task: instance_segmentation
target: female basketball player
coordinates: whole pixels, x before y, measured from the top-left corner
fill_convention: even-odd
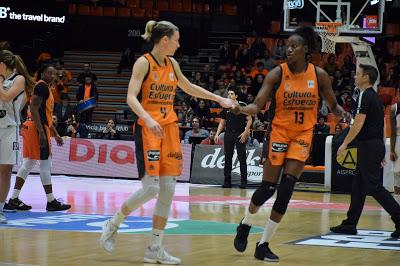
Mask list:
[[[19,195],[22,188],[28,175],[35,165],[38,160],[40,160],[40,176],[43,187],[46,194],[47,202],[46,211],[61,211],[70,209],[71,205],[63,203],[54,198],[51,179],[51,146],[50,137],[53,136],[60,147],[64,142],[59,135],[52,122],[53,108],[54,102],[51,88],[57,73],[56,69],[51,64],[45,63],[38,70],[37,82],[34,88],[30,103],[31,118],[27,119],[22,126],[23,148],[23,163],[18,171],[13,193],[12,197],[9,201],[9,205],[14,208],[20,210],[28,210],[32,207],[25,204],[19,199]]]
[[[143,187],[129,197],[112,219],[105,221],[102,235],[100,239],[101,246],[107,251],[111,252],[114,247],[117,230],[122,221],[135,209],[158,195],[153,217],[153,226],[151,242],[145,252],[144,261],[148,263],[179,264],[181,260],[168,254],[162,246],[162,240],[165,226],[167,221],[174,192],[177,178],[181,174],[182,166],[182,155],[180,147],[179,134],[177,123],[177,117],[173,108],[177,85],[187,93],[196,97],[208,99],[218,102],[224,107],[229,108],[233,106],[233,101],[216,95],[196,85],[190,83],[188,79],[183,75],[178,64],[172,56],[179,47],[179,31],[177,27],[168,21],[149,21],[146,26],[146,31],[142,38],[155,44],[151,52],[139,58],[134,65],[128,91],[127,102],[138,117],[135,134],[136,155],[139,175]]]
[[[248,209],[237,229],[234,245],[237,250],[242,252],[246,249],[248,236],[251,225],[251,219],[261,206],[277,191],[277,196],[272,209],[270,217],[266,224],[264,232],[260,241],[257,245],[254,255],[256,259],[270,261],[279,261],[278,257],[270,249],[268,244],[286,211],[296,182],[302,173],[309,154],[312,139],[313,127],[317,121],[319,95],[327,102],[332,112],[339,116],[346,114],[336,101],[328,74],[322,69],[306,62],[306,56],[316,48],[317,35],[311,27],[303,27],[296,30],[288,40],[286,51],[288,61],[273,69],[266,77],[254,103],[244,107],[238,106],[233,111],[255,116],[265,105],[267,100],[271,95],[276,105],[269,138],[269,143],[265,141],[264,145],[268,145],[267,159],[264,163],[263,178],[261,186],[254,192]],[[283,167],[282,179],[277,189],[277,183]]]
[[[19,136],[20,114],[21,109],[24,105],[28,97],[32,94],[32,90],[34,86],[34,80],[29,74],[21,58],[7,50],[1,50],[0,53],[0,223],[6,223],[7,221],[3,213],[6,198],[9,191],[12,166],[18,162],[19,144],[18,138]]]

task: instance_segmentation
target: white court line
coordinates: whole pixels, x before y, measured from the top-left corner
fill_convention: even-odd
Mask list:
[[[0,266],[39,266],[41,265],[26,264],[20,264],[12,263],[0,262]]]

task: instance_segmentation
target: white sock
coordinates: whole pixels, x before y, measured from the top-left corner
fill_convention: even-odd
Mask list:
[[[251,214],[253,213],[250,213],[248,208],[246,208],[245,215],[241,223],[244,224],[251,226],[253,221],[253,219],[256,214],[257,213]]]
[[[4,209],[5,202],[0,202],[0,212],[3,212],[3,207]]]
[[[154,229],[153,227],[152,232],[152,236],[150,244],[150,247],[159,247],[161,246],[164,233],[164,230]]]
[[[111,219],[111,222],[115,225],[119,227],[119,226],[126,218],[126,217],[121,211],[120,209],[119,211],[117,211]]]
[[[14,199],[18,198],[21,191],[22,190],[14,189],[12,195],[12,197],[10,198]]]
[[[259,243],[260,246],[262,243],[269,242],[272,237],[276,231],[279,224],[275,222],[270,219],[268,219],[268,220],[265,227],[262,237]]]
[[[49,193],[47,194],[46,195],[48,203],[49,202],[51,202],[55,199],[53,193]]]

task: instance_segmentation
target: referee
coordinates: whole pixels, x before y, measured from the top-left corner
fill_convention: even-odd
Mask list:
[[[381,179],[381,174],[382,168],[385,163],[384,158],[385,154],[384,129],[384,108],[377,94],[373,88],[373,85],[377,79],[378,75],[377,69],[373,66],[360,64],[355,77],[356,86],[360,89],[360,95],[358,101],[357,112],[353,126],[350,129],[343,143],[338,149],[337,156],[342,157],[348,144],[355,138],[357,142],[357,159],[356,174],[352,184],[351,201],[349,209],[347,213],[347,217],[340,225],[330,228],[331,232],[338,233],[357,235],[357,226],[364,204],[367,193],[374,197],[378,202],[391,216],[391,218],[395,224],[395,231],[390,235],[394,238],[399,238],[400,234],[400,207],[389,192],[382,186]]]
[[[225,127],[224,144],[225,157],[224,172],[224,181],[223,188],[232,188],[231,183],[232,161],[235,145],[237,150],[237,155],[240,163],[241,183],[240,188],[246,188],[247,184],[247,176],[246,153],[246,146],[247,140],[250,134],[250,128],[252,124],[252,117],[241,114],[239,115],[235,115],[225,108],[221,113],[221,119],[215,137],[215,143],[219,143],[219,136]],[[233,89],[228,89],[228,98],[229,98],[243,106],[247,104],[243,102],[237,101],[237,92]]]

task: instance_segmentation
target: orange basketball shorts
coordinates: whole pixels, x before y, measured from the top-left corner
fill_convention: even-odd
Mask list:
[[[44,147],[40,147],[39,134],[33,121],[29,121],[24,122],[22,126],[21,134],[23,139],[23,157],[28,158],[32,160],[46,160],[50,158],[51,152],[51,147],[50,136],[51,136],[49,127],[43,124],[45,134],[46,134],[48,141],[48,145]]]
[[[164,133],[164,137],[161,139],[154,135],[147,127],[136,124],[135,133],[135,137],[136,155],[139,178],[141,178],[146,174],[152,176],[181,176],[183,159],[180,144],[179,129],[176,123],[172,123],[162,126]]]
[[[268,157],[272,165],[277,166],[283,165],[285,159],[292,159],[304,162],[307,160],[310,154],[310,150],[313,136],[313,128],[305,131],[295,131],[289,130],[272,124],[272,130],[270,134],[269,144]]]

